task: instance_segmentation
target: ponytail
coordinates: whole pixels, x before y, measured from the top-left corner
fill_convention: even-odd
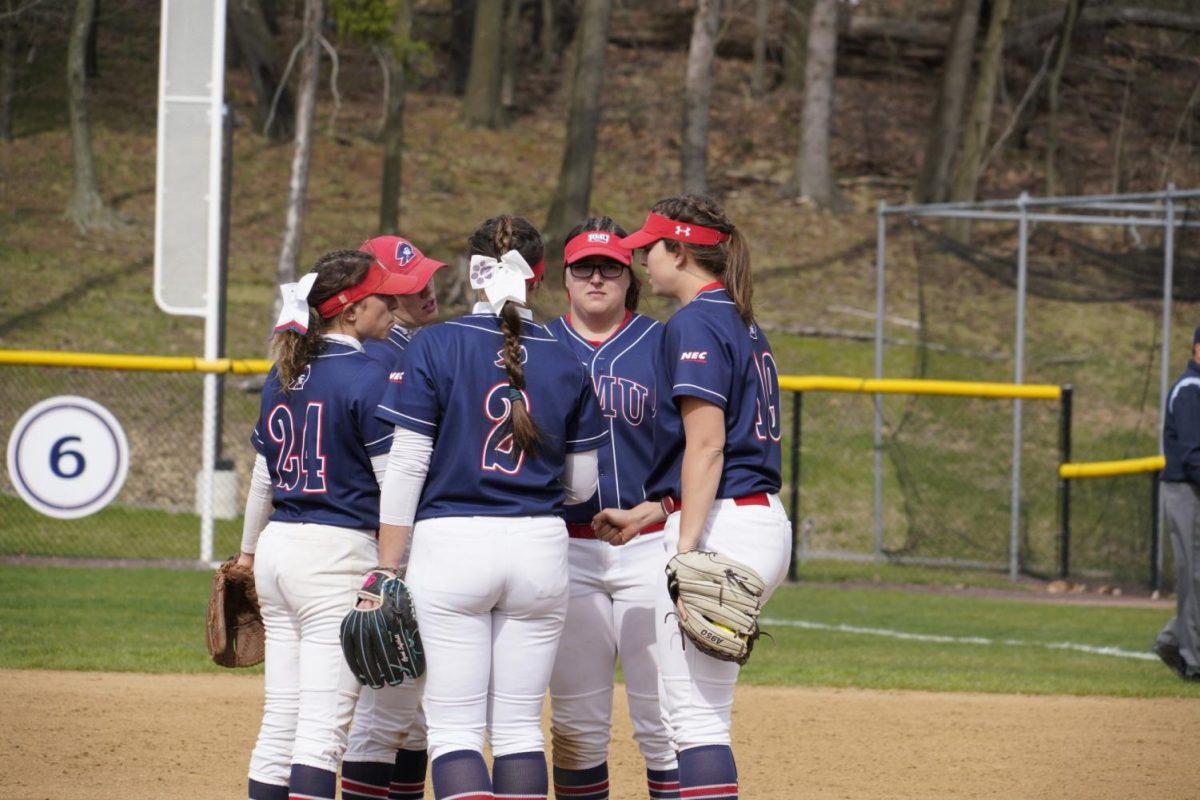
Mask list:
[[[306,333],[300,334],[292,330],[285,330],[275,335],[273,345],[279,383],[282,390],[286,395],[297,378],[301,375],[308,364],[320,354],[324,345],[321,333],[323,321],[310,305],[308,327]]]
[[[730,233],[729,239],[723,244],[726,251],[726,261],[723,279],[726,289],[736,306],[741,317],[748,325],[754,322],[752,303],[753,286],[750,270],[750,251],[747,241],[738,229],[734,228]]]

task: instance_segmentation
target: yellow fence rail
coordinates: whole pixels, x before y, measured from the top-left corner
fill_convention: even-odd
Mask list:
[[[837,376],[779,376],[780,390],[795,392],[825,392],[871,394],[931,395],[948,396],[1012,399],[1060,400],[1062,396],[1062,388],[1056,385],[1034,384],[1014,384],[960,381],[909,379],[875,379]]]
[[[1059,477],[1066,480],[1113,477],[1158,472],[1165,468],[1165,459],[1162,455],[1111,461],[1064,463],[1059,466]]]
[[[31,366],[160,372],[181,372],[241,374],[266,374],[272,363],[264,359],[223,359],[207,360],[202,358],[104,354],[92,353],[26,350],[0,350],[0,365]]]

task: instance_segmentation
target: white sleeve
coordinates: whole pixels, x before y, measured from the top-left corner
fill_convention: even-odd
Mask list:
[[[391,450],[387,457],[387,469],[381,486],[380,523],[402,526],[412,526],[432,455],[433,441],[431,437],[397,426],[393,438]]]
[[[245,509],[241,547],[241,551],[248,554],[254,554],[259,535],[268,522],[273,509],[271,481],[265,458],[259,453],[255,459]]]
[[[390,455],[390,451],[370,458],[370,462],[378,485],[382,491],[384,480]]]
[[[566,492],[564,503],[569,506],[582,503],[590,499],[597,490],[598,476],[598,450],[591,450],[586,452],[566,453],[563,476],[563,482]]]

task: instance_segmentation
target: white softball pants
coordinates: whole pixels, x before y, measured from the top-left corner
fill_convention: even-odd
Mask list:
[[[418,521],[414,528],[407,580],[413,598],[427,661],[424,698],[430,760],[457,750],[482,751],[487,733],[494,756],[544,750],[541,711],[566,613],[568,580],[567,535],[564,523],[557,517],[518,518],[450,517]]]
[[[348,746],[342,760],[352,762],[390,762],[394,760],[399,749],[422,750],[426,747],[425,719],[420,706],[424,677],[416,681],[406,679],[402,684],[375,689],[365,686],[361,688],[348,738]]]
[[[339,637],[340,623],[352,604],[364,572],[377,563],[377,545],[372,533],[323,525],[270,522],[263,531],[258,542],[254,572],[266,632],[264,713],[259,736],[251,757],[249,777],[264,784],[287,785],[292,763],[336,772],[347,741],[347,732],[360,688],[344,660]]]
[[[679,750],[704,745],[728,745],[734,690],[740,666],[702,653],[689,642],[685,644],[664,579],[657,595],[656,619],[661,676],[660,689],[664,713],[674,742]],[[720,553],[745,564],[755,570],[767,584],[764,603],[786,576],[791,550],[791,527],[778,495],[770,495],[768,506],[755,505],[739,506],[729,499],[715,501],[698,544],[698,549]],[[669,516],[664,531],[665,558],[662,565],[677,552],[680,515],[677,511]]]
[[[592,768],[607,760],[611,735],[614,669],[618,653],[622,665],[634,735],[649,769],[669,769],[676,766],[675,752],[661,713],[658,692],[658,657],[656,647],[655,603],[657,592],[665,586],[662,532],[639,536],[619,548],[598,540],[570,539],[570,590],[566,621],[551,679],[553,764],[575,770]]]

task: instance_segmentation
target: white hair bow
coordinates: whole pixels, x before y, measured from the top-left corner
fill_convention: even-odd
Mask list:
[[[499,314],[506,301],[511,301],[521,304],[526,303],[526,281],[533,278],[534,274],[530,266],[517,250],[510,250],[502,255],[499,260],[485,255],[472,255],[470,263],[470,280],[472,288],[484,291],[486,298],[494,313]]]
[[[291,330],[301,335],[307,334],[309,315],[309,308],[308,297],[317,277],[316,272],[310,272],[302,277],[299,281],[281,285],[282,304],[279,316],[274,329],[275,333]]]

